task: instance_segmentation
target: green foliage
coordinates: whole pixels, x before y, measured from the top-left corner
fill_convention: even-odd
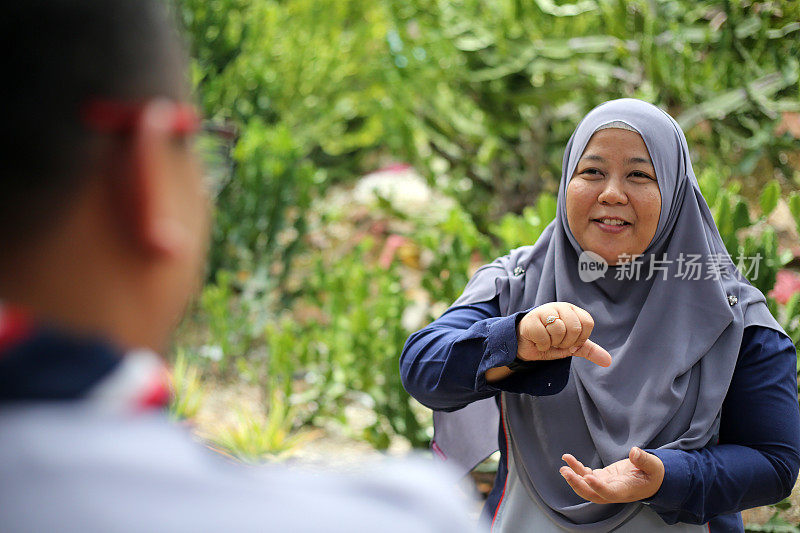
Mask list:
[[[397,32],[393,55],[403,60],[412,91],[430,96],[414,101],[417,146],[426,147],[415,154],[434,176],[444,173],[472,184],[458,196],[482,227],[487,217],[510,210],[519,213],[542,190],[555,191],[565,144],[577,121],[592,107],[611,98],[630,96],[646,99],[667,109],[685,128],[690,144],[706,163],[721,162],[733,171],[733,177],[749,179],[756,168],[766,177],[776,173],[797,187],[799,179],[786,154],[796,153],[796,140],[790,134],[775,135],[784,113],[800,111],[797,56],[800,51],[800,6],[795,2],[636,1],[590,0],[558,6],[553,2],[532,2],[465,0],[457,2],[412,0],[391,3]],[[759,182],[748,184],[757,190]]]
[[[784,329],[792,339],[796,347],[800,347],[800,293],[795,293],[787,303],[784,309],[784,314],[781,318]],[[800,376],[800,357],[798,363],[798,373]]]
[[[196,316],[205,331],[205,342],[200,354],[215,364],[218,371],[224,374],[231,371],[230,364],[237,364],[240,371],[245,363],[242,358],[250,352],[257,340],[257,335],[254,331],[252,321],[256,314],[256,301],[238,297],[234,277],[230,272],[222,270],[217,272],[216,283],[209,283],[203,289],[198,302],[199,309]]]
[[[333,262],[317,261],[312,276],[311,300],[323,313],[325,322],[310,323],[305,332],[316,341],[317,374],[313,380],[316,400],[322,413],[336,416],[353,391],[365,394],[369,399],[368,403],[376,413],[377,419],[367,430],[364,436],[378,447],[388,446],[389,436],[397,434],[405,436],[414,446],[425,446],[430,437],[411,406],[413,401],[400,384],[398,361],[399,351],[410,332],[403,327],[403,313],[410,303],[404,295],[398,274],[395,268],[383,269],[368,258],[374,246],[368,239],[346,256]]]
[[[408,331],[402,324],[414,290],[422,289],[430,300],[427,320],[459,296],[474,267],[514,248],[534,242],[555,215],[555,197],[564,147],[580,116],[604,100],[632,95],[653,102],[675,115],[686,131],[702,188],[731,256],[762,257],[758,273],[748,273],[756,287],[768,294],[790,256],[778,253],[778,237],[766,221],[782,194],[800,185],[798,141],[784,123],[800,112],[800,3],[788,1],[579,0],[569,3],[551,1],[419,0],[174,0],[191,48],[193,83],[206,116],[234,121],[241,133],[234,149],[235,176],[218,195],[209,278],[195,312],[199,348],[184,352],[227,378],[239,374],[264,384],[278,417],[265,425],[253,422],[229,433],[225,445],[239,455],[253,457],[289,446],[291,431],[301,422],[345,421],[344,408],[356,401],[372,408],[377,414],[362,436],[382,448],[397,434],[422,447],[429,439],[429,422],[399,384],[397,359]],[[403,160],[422,170],[432,186],[456,198],[459,206],[433,225],[410,219],[400,233],[418,250],[421,264],[414,287],[406,287],[409,272],[396,262],[387,268],[375,261],[380,241],[365,238],[348,255],[313,249],[307,238],[315,204],[331,187],[353,180],[386,160]],[[800,300],[796,297],[785,306],[769,303],[796,343],[800,343]],[[793,192],[787,202],[800,230],[800,194]],[[301,280],[292,290],[286,287],[293,276]]]
[[[469,266],[474,253],[485,259],[490,256],[491,243],[487,237],[479,232],[466,212],[459,208],[453,208],[445,222],[428,228],[421,229],[418,234],[413,236],[419,245],[430,252],[431,262],[425,269],[421,284],[424,289],[438,301],[451,303],[461,294],[469,278]]]
[[[269,401],[266,420],[242,410],[237,413],[238,417],[237,422],[227,427],[215,437],[214,442],[242,461],[254,463],[270,459],[279,459],[310,438],[310,433],[293,433],[293,426],[296,419],[295,409],[284,399],[280,393],[273,393]]]
[[[766,294],[774,287],[778,270],[785,266],[792,258],[790,250],[779,254],[777,237],[774,228],[766,223],[766,218],[776,207],[779,197],[779,185],[773,181],[768,184],[760,197],[760,214],[751,220],[750,209],[746,201],[738,192],[738,187],[735,183],[726,187],[722,186],[720,176],[724,171],[710,167],[703,172],[698,179],[702,192],[708,203],[728,252],[743,274],[758,288]],[[775,309],[775,302],[770,300],[770,308]]]
[[[170,417],[175,420],[191,420],[197,415],[204,400],[204,394],[198,368],[189,362],[184,349],[179,348],[172,366],[171,379],[172,398],[169,408]]]
[[[780,186],[778,182],[773,180],[767,184],[760,197],[760,203],[762,214],[765,217],[769,216],[776,207],[780,196]]]
[[[535,205],[524,208],[521,217],[508,212],[497,224],[490,227],[490,231],[500,239],[502,249],[507,250],[530,244],[536,241],[548,224],[555,218],[557,201],[555,196],[543,192],[538,198]]]
[[[210,269],[212,273],[224,268],[248,272],[258,271],[278,259],[276,277],[280,280],[305,231],[306,220],[302,215],[310,204],[312,188],[323,172],[306,159],[294,136],[285,125],[268,125],[259,118],[251,118],[234,150],[233,157],[237,164],[234,179],[218,196],[217,201]]]
[[[191,45],[193,79],[206,115],[233,120],[243,131],[236,152],[236,177],[220,196],[212,257],[212,277],[218,268],[251,272],[264,268],[277,283],[302,244],[310,197],[322,193],[329,184],[355,178],[388,154],[424,170],[432,183],[458,198],[482,233],[507,212],[521,213],[542,191],[554,192],[560,173],[561,156],[569,134],[585,111],[605,100],[625,96],[641,97],[667,109],[681,121],[693,148],[706,163],[722,163],[756,192],[764,182],[750,177],[778,175],[783,189],[800,186],[796,165],[796,139],[780,125],[787,116],[800,111],[800,4],[794,2],[650,0],[587,0],[561,5],[554,2],[386,0],[288,0],[174,0]]]
[[[791,213],[796,221],[796,226],[799,234],[800,232],[800,193],[794,192],[789,196],[788,203]]]
[[[395,78],[385,39],[390,23],[381,4],[370,1],[336,0],[329,1],[303,0],[284,2],[264,0],[175,0],[189,40],[193,59],[193,79],[206,116],[231,119],[241,127],[242,134],[234,154],[237,165],[235,178],[219,197],[212,255],[212,273],[219,268],[253,271],[275,261],[284,273],[305,232],[305,213],[309,206],[311,187],[320,194],[329,182],[354,177],[363,169],[362,158],[387,144],[401,153],[400,146],[408,136],[403,118],[393,108],[389,94]]]

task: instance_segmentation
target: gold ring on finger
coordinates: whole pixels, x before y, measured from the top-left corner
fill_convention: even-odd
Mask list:
[[[555,315],[551,315],[547,316],[545,321],[545,325],[549,325],[556,321],[556,320],[560,318],[559,316]]]

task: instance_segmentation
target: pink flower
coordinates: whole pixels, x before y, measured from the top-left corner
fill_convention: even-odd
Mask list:
[[[787,304],[794,294],[800,292],[800,274],[789,270],[781,270],[777,272],[775,287],[769,292],[769,296],[773,297],[777,302],[783,305]]]
[[[386,270],[390,267],[395,255],[396,250],[402,246],[407,241],[406,237],[397,234],[393,234],[388,237],[378,260],[379,265]]]

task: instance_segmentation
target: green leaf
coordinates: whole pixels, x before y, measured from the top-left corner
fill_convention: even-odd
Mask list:
[[[800,292],[793,295],[787,303],[785,309],[787,319],[786,323],[788,324],[798,315],[800,315]],[[800,364],[800,359],[797,363]]]
[[[742,228],[747,227],[751,225],[747,204],[743,201],[739,200],[736,205],[734,209],[733,218],[733,230],[735,231]]]
[[[800,193],[794,192],[789,196],[788,205],[791,213],[797,225],[799,232],[800,230]]]
[[[780,186],[777,181],[773,180],[764,189],[760,197],[760,203],[763,217],[768,217],[776,207],[780,196]]]
[[[537,201],[536,207],[542,223],[545,225],[549,224],[556,216],[557,206],[557,200],[553,195],[547,194],[541,194]]]
[[[784,266],[791,262],[794,257],[793,251],[789,249],[786,249],[778,254],[777,260],[777,264],[780,268]]]
[[[715,220],[721,235],[726,244],[730,250],[730,244],[728,241],[730,238],[735,237],[733,230],[732,217],[730,205],[728,199],[723,197],[719,204],[715,214]]]
[[[572,4],[559,5],[551,0],[535,0],[535,2],[539,8],[545,13],[558,17],[571,17],[597,8],[597,4],[591,0],[585,0]]]
[[[700,177],[698,181],[703,195],[706,200],[709,207],[713,208],[716,202],[721,186],[721,181],[719,175],[712,170],[706,170]]]

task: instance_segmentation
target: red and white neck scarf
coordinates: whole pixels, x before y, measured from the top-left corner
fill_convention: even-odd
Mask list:
[[[167,407],[170,399],[169,373],[162,359],[150,350],[135,350],[125,353],[109,341],[98,337],[78,336],[38,322],[22,309],[0,303],[0,405],[8,403],[81,400],[98,409],[128,413]]]

